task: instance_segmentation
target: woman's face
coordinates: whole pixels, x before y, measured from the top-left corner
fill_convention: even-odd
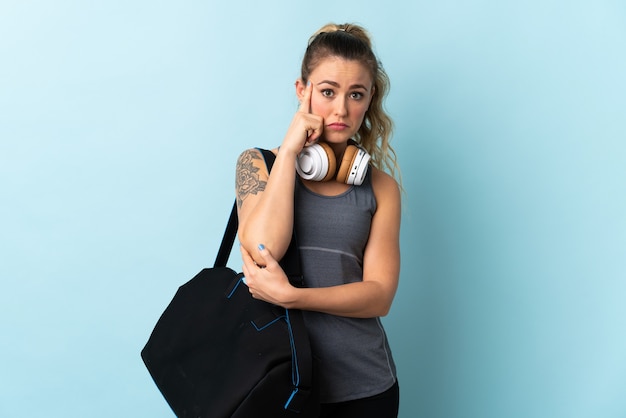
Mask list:
[[[310,73],[309,80],[312,84],[311,105],[311,112],[324,118],[324,127],[321,139],[331,144],[337,144],[346,142],[358,132],[370,103],[373,93],[373,80],[367,68],[358,61],[344,59],[336,57],[330,57],[321,61],[319,65]],[[300,79],[296,84],[298,97],[302,100],[305,85]]]

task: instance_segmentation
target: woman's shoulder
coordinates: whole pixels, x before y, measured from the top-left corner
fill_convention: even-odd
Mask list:
[[[400,189],[399,185],[395,178],[386,172],[373,166],[371,168],[371,177],[372,185],[374,192],[378,191],[385,192],[399,193]]]
[[[400,219],[401,208],[402,204],[400,185],[396,179],[388,173],[372,166],[371,175],[371,184],[376,204],[376,211],[373,219],[378,219],[377,224],[381,224],[387,226],[392,225]]]
[[[263,151],[265,151],[265,149],[257,147],[253,147],[253,148],[244,149],[239,155],[238,157],[238,161],[241,160],[262,159],[263,159]],[[275,154],[276,154],[276,150],[269,150],[271,151]]]
[[[401,197],[400,186],[394,177],[384,171],[372,166],[371,173],[371,186],[377,203],[377,207],[385,206],[393,207],[401,205]]]
[[[249,148],[242,151],[239,155],[237,161],[237,171],[250,169],[253,167],[257,169],[264,170],[266,168],[264,152],[266,150],[262,148],[253,148]],[[276,155],[277,155],[278,147],[273,149],[266,149]]]

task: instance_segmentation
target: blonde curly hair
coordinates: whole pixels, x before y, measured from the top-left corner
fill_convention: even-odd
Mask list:
[[[374,92],[369,108],[366,112],[363,122],[354,140],[362,146],[371,156],[371,161],[374,166],[390,174],[398,179],[400,173],[395,152],[389,143],[392,135],[393,127],[393,122],[384,109],[383,102],[390,88],[390,81],[380,62],[374,54],[370,35],[363,27],[353,24],[337,24],[331,23],[322,27],[311,36],[301,65],[301,80],[306,83],[311,73],[319,64],[323,60],[329,57],[337,57],[348,60],[355,60],[360,62],[369,70],[374,81]]]

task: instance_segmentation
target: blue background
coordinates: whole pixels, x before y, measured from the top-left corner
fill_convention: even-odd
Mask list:
[[[308,36],[328,21],[361,23],[371,31],[377,51],[393,82],[387,106],[397,125],[393,143],[399,155],[406,193],[403,212],[401,284],[391,314],[384,319],[399,369],[402,397],[401,418],[622,418],[626,416],[626,121],[626,7],[623,1],[420,1],[389,3],[366,1],[271,2],[4,0],[0,4],[0,332],[0,417],[172,417],[138,356],[154,324],[179,285],[212,262],[233,198],[235,161],[240,151],[251,146],[278,146],[297,106],[293,85]],[[240,269],[239,257],[231,257],[232,267]]]

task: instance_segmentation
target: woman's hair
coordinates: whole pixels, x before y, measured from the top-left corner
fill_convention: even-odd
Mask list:
[[[395,152],[389,144],[393,128],[393,122],[383,108],[383,101],[389,90],[390,84],[389,79],[381,64],[374,54],[370,37],[368,33],[363,27],[352,24],[331,24],[322,27],[311,37],[302,62],[301,73],[302,82],[306,83],[312,71],[325,59],[331,57],[337,57],[348,60],[358,61],[368,68],[374,82],[374,91],[369,108],[366,113],[362,124],[354,139],[370,154],[373,165],[382,170],[387,171],[394,177],[400,176]]]

